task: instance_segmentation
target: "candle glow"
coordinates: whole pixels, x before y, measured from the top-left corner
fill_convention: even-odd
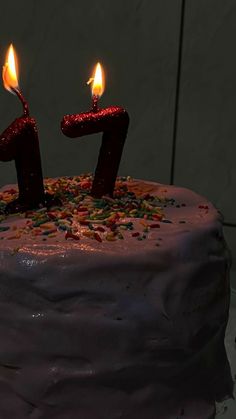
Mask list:
[[[105,81],[104,72],[102,67],[100,63],[98,62],[95,69],[94,74],[94,75],[88,82],[89,85],[92,81],[92,86],[91,90],[92,92],[92,96],[95,96],[99,98],[101,97],[104,91],[105,85]]]
[[[18,66],[16,54],[14,50],[14,48],[12,44],[11,44],[8,49],[6,56],[5,64],[3,67],[2,71],[2,75],[3,83],[5,88],[12,93],[16,93],[11,89],[19,89],[18,80]]]

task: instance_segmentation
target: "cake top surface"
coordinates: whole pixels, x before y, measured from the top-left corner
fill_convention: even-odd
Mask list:
[[[172,242],[176,238],[201,229],[219,226],[220,215],[213,205],[204,198],[187,189],[140,180],[134,180],[129,177],[119,178],[117,180],[113,198],[105,197],[101,199],[95,199],[90,196],[92,181],[92,175],[71,176],[52,179],[45,179],[45,191],[61,199],[61,205],[50,209],[44,208],[20,214],[5,216],[4,211],[6,204],[17,197],[17,188],[11,185],[3,187],[0,191],[0,249],[14,254],[20,252],[35,252],[43,257],[47,255],[64,254],[68,251],[76,251],[124,254],[141,253],[145,250],[154,250],[161,249]]]

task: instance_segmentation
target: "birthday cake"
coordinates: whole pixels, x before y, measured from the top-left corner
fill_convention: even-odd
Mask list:
[[[15,186],[2,187],[0,196],[0,419],[37,419],[138,419],[193,418],[200,419],[214,417],[214,403],[232,394],[232,381],[224,344],[224,338],[229,306],[229,253],[223,237],[220,213],[206,199],[186,189],[127,178],[118,178],[113,198],[94,199],[90,195],[92,178],[88,175],[45,180],[45,191],[59,199],[62,205],[8,216],[4,212],[6,205],[18,195]]]

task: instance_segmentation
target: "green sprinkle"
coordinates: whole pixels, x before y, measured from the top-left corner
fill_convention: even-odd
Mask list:
[[[10,229],[10,227],[8,226],[0,226],[0,232],[4,232]]]
[[[38,221],[33,224],[33,227],[38,227],[43,224],[44,224],[49,221],[50,221],[49,218],[45,218],[43,219]]]

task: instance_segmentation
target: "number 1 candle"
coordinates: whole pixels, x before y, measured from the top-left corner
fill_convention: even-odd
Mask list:
[[[107,195],[112,196],[118,171],[129,123],[129,116],[125,109],[115,106],[103,109],[99,109],[98,102],[104,90],[104,77],[102,77],[102,68],[98,62],[94,77],[88,81],[92,81],[92,109],[88,112],[71,115],[65,115],[61,123],[62,132],[67,136],[73,138],[80,137],[94,133],[103,132],[102,141],[94,177],[91,194],[97,198]]]
[[[19,198],[8,204],[6,211],[11,213],[24,211],[38,206],[45,203],[45,198],[43,182],[39,144],[37,132],[36,121],[30,117],[28,105],[19,89],[18,82],[16,57],[12,44],[8,51],[5,66],[4,64],[2,75],[5,88],[16,95],[21,101],[23,108],[23,115],[15,120],[0,136],[0,160],[5,161],[15,160],[19,192]]]

